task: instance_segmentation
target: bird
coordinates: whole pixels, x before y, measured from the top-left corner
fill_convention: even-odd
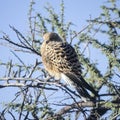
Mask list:
[[[44,34],[43,35],[43,40],[40,51],[41,53],[42,61],[45,68],[48,73],[57,80],[63,79],[67,84],[75,88],[78,92],[80,96],[83,101],[87,101],[87,99],[92,100],[96,97],[91,96],[89,92],[91,92],[94,96],[98,96],[98,94],[94,89],[94,88],[87,83],[82,76],[82,69],[81,64],[78,58],[78,56],[74,48],[67,42],[63,41],[63,40],[57,33],[53,32],[48,32]]]

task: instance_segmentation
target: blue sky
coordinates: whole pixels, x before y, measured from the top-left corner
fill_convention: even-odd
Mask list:
[[[10,37],[15,40],[15,35],[13,31],[9,28],[9,25],[15,26],[18,30],[24,34],[27,34],[28,30],[28,17],[29,5],[30,0],[2,0],[0,3],[0,31],[4,31],[5,33],[9,34]],[[100,12],[100,4],[101,6],[104,2],[104,0],[91,0],[93,1],[85,0],[77,0],[72,2],[68,0],[65,0],[65,20],[68,21],[74,21],[72,22],[76,24],[75,29],[78,31],[82,29],[86,26],[86,20],[90,18],[90,16],[93,18],[98,16]],[[45,10],[43,9],[46,4],[49,3],[54,7],[55,11],[58,11],[60,7],[59,8],[60,2],[62,0],[36,0],[36,4],[35,9],[38,13],[38,9],[43,15],[46,14]],[[8,48],[0,46],[0,50],[4,51],[5,54],[0,55],[1,57],[0,56],[1,60],[2,58],[6,61],[10,59],[11,55],[9,50],[8,49]]]
[[[25,31],[26,30],[28,21],[27,20],[29,5],[29,0],[9,0],[11,1],[6,0],[2,0],[0,3],[0,16],[1,14],[0,30],[8,31],[9,33],[9,25],[11,25],[15,26],[23,31]],[[87,18],[88,20],[90,15],[93,17],[97,16],[100,11],[100,10],[99,6],[103,3],[104,0],[99,1],[97,0],[87,1],[89,0],[77,0],[74,2],[72,2],[68,0],[65,1],[65,6],[66,18],[67,20],[71,20],[72,21],[78,25],[84,23],[84,22]],[[59,6],[60,0],[50,0],[52,1],[46,0],[37,0],[35,1],[39,1],[36,7],[37,8],[39,9],[41,13],[45,13],[44,9],[43,8],[46,4],[48,2],[56,9],[54,10],[58,10]]]

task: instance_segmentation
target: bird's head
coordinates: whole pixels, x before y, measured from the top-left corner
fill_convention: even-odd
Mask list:
[[[50,33],[45,33],[43,36],[44,41],[62,41],[62,40],[58,34],[57,33],[49,32]]]

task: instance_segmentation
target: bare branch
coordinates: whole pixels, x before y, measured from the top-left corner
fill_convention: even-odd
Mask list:
[[[15,46],[19,47],[20,48],[26,49],[32,51],[32,52],[38,54],[36,55],[40,55],[40,53],[35,50],[29,43],[28,41],[30,41],[26,39],[18,30],[13,27],[10,26],[11,29],[13,29],[13,32],[14,30],[21,44],[15,42],[11,40],[7,34],[6,33],[2,33],[4,34],[2,38],[0,38],[2,40],[4,40]],[[21,40],[22,38],[24,41],[25,42],[21,42]],[[21,39],[19,38],[21,37]],[[26,43],[26,44],[25,45],[25,43]]]

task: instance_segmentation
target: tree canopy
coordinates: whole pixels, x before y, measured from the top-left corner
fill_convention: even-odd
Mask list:
[[[83,119],[88,120],[101,119],[105,119],[116,120],[120,119],[120,10],[117,4],[117,0],[108,0],[106,4],[101,6],[102,11],[97,18],[87,20],[87,24],[84,28],[79,31],[73,30],[74,22],[72,21],[65,21],[65,7],[64,0],[61,0],[60,8],[59,13],[55,11],[53,7],[49,5],[44,8],[48,15],[46,16],[38,11],[38,13],[34,12],[34,8],[35,2],[30,2],[28,18],[29,22],[29,31],[27,35],[22,33],[14,26],[10,26],[10,28],[16,35],[15,39],[10,37],[5,31],[0,34],[0,45],[10,47],[11,51],[15,58],[20,62],[16,62],[13,57],[7,63],[0,59],[0,68],[3,73],[0,77],[0,89],[10,89],[14,88],[14,95],[12,101],[8,101],[7,103],[1,102],[0,107],[1,105],[0,118],[2,120],[6,120],[7,116],[14,120],[78,120]],[[63,81],[59,82],[59,83],[46,72],[43,66],[41,59],[40,49],[42,41],[42,37],[43,33],[52,31],[58,33],[63,39],[72,45],[75,49],[78,55],[79,59],[82,64],[83,70],[82,74],[84,78],[99,94],[99,99],[96,99],[96,101],[90,101],[84,102],[80,99],[78,94],[76,90],[67,85]],[[29,56],[31,58],[35,57],[35,61],[28,65],[25,61],[25,56]],[[19,53],[24,54],[24,58],[19,58]]]

